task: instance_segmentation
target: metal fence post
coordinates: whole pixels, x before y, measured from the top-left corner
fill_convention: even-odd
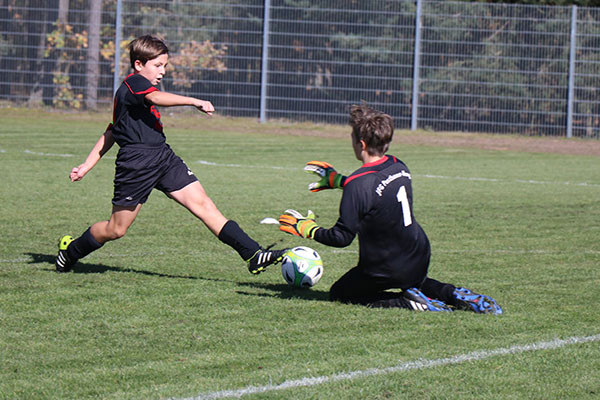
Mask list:
[[[265,0],[264,5],[263,37],[262,52],[261,75],[260,107],[260,122],[262,123],[266,122],[267,93],[268,65],[268,47],[269,39],[270,5],[270,0]]]
[[[121,19],[122,11],[122,0],[117,0],[116,9],[115,37],[115,60],[113,82],[113,95],[115,94],[120,84],[120,64],[121,52],[120,45],[122,38],[122,23]]]
[[[417,129],[418,121],[418,105],[420,70],[420,56],[421,34],[421,8],[422,0],[417,0],[416,3],[415,30],[414,56],[413,65],[413,77],[412,98],[411,121],[411,130],[414,131]]]
[[[573,113],[574,91],[574,78],[575,72],[576,50],[577,28],[577,6],[573,4],[572,9],[571,22],[570,45],[568,83],[567,127],[567,138],[572,138]]]

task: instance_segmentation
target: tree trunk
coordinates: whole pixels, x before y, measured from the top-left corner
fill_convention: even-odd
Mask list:
[[[63,25],[63,26],[67,24],[69,8],[69,0],[59,0],[58,17],[58,23]]]
[[[30,106],[39,106],[43,104],[43,94],[44,96],[43,84],[45,80],[45,73],[47,72],[44,68],[44,54],[46,43],[46,38],[48,31],[49,11],[41,11],[42,21],[38,38],[36,57],[30,70],[38,72],[32,76],[32,84],[27,103]],[[36,4],[35,8],[43,8],[43,5]],[[33,31],[33,27],[30,27],[30,32]],[[40,11],[36,11],[36,13],[40,13]]]
[[[99,77],[99,65],[100,43],[100,34],[101,14],[102,0],[90,0],[89,28],[86,73],[86,107],[92,110],[97,108],[97,93]]]
[[[57,89],[55,86],[53,76],[61,71],[63,62],[61,60],[60,51],[52,50],[49,55],[48,60],[46,64],[48,69],[47,81],[44,87],[44,93],[43,98],[45,103],[49,105],[53,103],[57,93]],[[57,23],[56,29],[60,29],[64,33],[68,22],[69,4],[69,0],[59,0],[58,5],[58,15],[56,23]]]

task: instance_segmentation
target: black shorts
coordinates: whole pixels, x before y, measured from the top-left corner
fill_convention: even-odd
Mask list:
[[[167,194],[181,189],[198,180],[180,157],[175,154],[168,145],[164,143],[156,146],[146,145],[127,145],[119,150],[115,164],[114,193],[112,204],[120,206],[134,206],[145,203],[151,191],[155,188]]]

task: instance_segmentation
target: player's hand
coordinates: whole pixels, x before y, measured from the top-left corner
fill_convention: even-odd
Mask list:
[[[197,105],[196,106],[197,109],[207,114],[208,115],[212,115],[215,110],[215,109],[211,102],[209,101],[199,100]]]
[[[90,168],[84,164],[79,165],[81,166],[75,167],[74,167],[70,173],[70,178],[71,182],[74,182],[79,181],[89,172]]]
[[[342,188],[345,181],[346,177],[340,174],[334,169],[332,165],[326,162],[318,161],[309,161],[303,169],[307,172],[317,174],[321,179],[317,182],[309,183],[308,187],[310,191],[315,192],[326,189]]]
[[[288,209],[279,218],[280,230],[297,236],[313,239],[316,231],[320,228],[315,221],[315,214],[309,209],[306,217],[302,216],[298,211],[292,209]]]

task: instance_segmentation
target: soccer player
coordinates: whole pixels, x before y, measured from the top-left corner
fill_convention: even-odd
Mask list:
[[[306,217],[294,210],[287,210],[279,219],[282,231],[305,238],[310,238],[328,246],[343,247],[350,245],[357,234],[359,238],[359,254],[358,265],[347,272],[330,289],[330,300],[376,307],[397,307],[423,311],[451,311],[455,309],[470,310],[479,313],[502,314],[502,309],[491,297],[476,293],[468,289],[437,281],[427,276],[431,253],[429,240],[413,214],[412,176],[406,165],[396,157],[386,154],[392,139],[394,127],[392,117],[363,104],[351,106],[350,118],[352,145],[356,158],[363,163],[362,167],[346,177],[340,174],[328,163],[317,161],[308,162],[305,170],[317,174],[321,179],[309,185],[309,189],[314,192],[325,189],[342,188],[343,192],[339,209],[339,217],[335,225],[328,229],[319,226],[315,221],[315,215],[310,210]],[[400,293],[388,289],[401,289]]]
[[[60,238],[56,267],[57,272],[68,272],[82,258],[103,246],[106,242],[121,238],[132,224],[152,190],[156,188],[186,208],[204,223],[213,234],[224,243],[232,247],[247,262],[249,271],[257,275],[269,265],[280,261],[285,251],[264,249],[246,234],[235,221],[226,219],[217,208],[193,173],[171,149],[167,143],[157,106],[167,107],[176,106],[192,106],[211,116],[215,110],[211,102],[161,91],[156,87],[164,77],[169,58],[168,48],[164,41],[154,36],[146,35],[133,40],[129,45],[131,67],[133,71],[123,82],[117,91],[114,100],[113,120],[91,151],[84,163],[72,169],[69,177],[73,182],[81,180],[96,164],[115,142],[120,146],[116,161],[112,213],[109,220],[95,223],[75,240],[69,235]]]

